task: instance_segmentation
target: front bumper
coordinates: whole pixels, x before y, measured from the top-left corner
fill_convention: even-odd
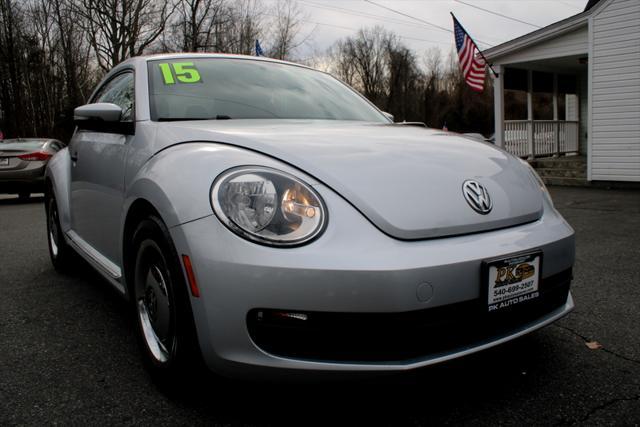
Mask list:
[[[249,376],[307,372],[378,372],[401,371],[429,365],[469,354],[510,340],[544,326],[565,315],[573,309],[574,303],[568,291],[569,279],[561,301],[509,327],[497,329],[475,339],[432,351],[369,359],[311,357],[304,353],[273,354],[267,345],[258,346],[249,331],[251,316],[257,309],[361,315],[392,315],[428,312],[432,309],[473,305],[481,299],[482,279],[481,268],[483,260],[535,249],[543,251],[542,281],[569,272],[574,262],[574,231],[546,201],[544,215],[537,221],[511,228],[462,236],[418,241],[402,241],[385,236],[342,199],[325,190],[323,197],[330,208],[328,227],[322,237],[306,246],[286,249],[265,247],[245,241],[227,230],[213,215],[172,228],[171,232],[178,251],[191,257],[201,296],[191,300],[200,346],[206,363],[215,372],[235,376]],[[442,336],[449,326],[443,324],[437,335]],[[431,290],[425,299],[424,284]],[[461,309],[461,319],[467,310]]]
[[[455,352],[489,342],[535,325],[544,317],[566,304],[568,297],[571,274],[570,269],[547,278],[540,283],[539,297],[531,301],[504,308],[488,314],[486,300],[482,298],[438,307],[399,313],[355,313],[307,312],[258,309],[252,310],[247,317],[248,328],[251,339],[260,348],[270,354],[288,358],[321,361],[339,361],[343,363],[400,363]]]

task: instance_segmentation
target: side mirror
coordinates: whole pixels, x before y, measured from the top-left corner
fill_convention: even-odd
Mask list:
[[[126,122],[121,121],[123,111],[121,107],[111,103],[96,103],[85,105],[78,107],[74,110],[74,122],[79,129],[108,133],[121,134],[126,134],[131,135],[135,133],[135,126],[133,122],[126,121]]]
[[[74,121],[98,120],[105,122],[119,122],[123,111],[119,106],[111,103],[95,103],[93,104],[89,104],[78,107],[74,110]]]
[[[387,112],[383,112],[385,111],[382,112],[384,116],[388,118],[391,122],[394,122],[394,116],[391,114]]]

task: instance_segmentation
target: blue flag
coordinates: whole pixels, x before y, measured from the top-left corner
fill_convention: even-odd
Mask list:
[[[255,44],[255,52],[256,56],[264,56],[264,52],[261,47],[259,42],[260,41],[256,39]]]

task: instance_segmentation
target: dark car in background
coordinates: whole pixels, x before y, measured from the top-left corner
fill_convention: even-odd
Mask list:
[[[18,194],[20,198],[28,198],[30,194],[44,191],[44,174],[46,166],[52,156],[65,146],[62,142],[54,139],[34,138],[20,138],[16,139],[8,139],[0,141],[0,194]]]

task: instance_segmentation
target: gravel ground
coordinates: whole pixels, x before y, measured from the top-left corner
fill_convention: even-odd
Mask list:
[[[559,322],[519,340],[470,357],[403,375],[344,383],[304,384],[239,383],[220,381],[206,374],[191,392],[169,397],[160,393],[150,381],[141,364],[126,304],[86,265],[70,276],[57,275],[50,264],[46,244],[44,210],[41,197],[24,204],[9,196],[0,196],[0,425],[84,424],[207,425],[394,425],[456,424],[491,425],[555,424],[639,425],[640,419],[640,191],[614,191],[559,187],[551,189],[556,205],[577,231],[577,260],[572,291],[578,307],[574,312]],[[585,344],[596,340],[604,347],[593,351]]]

